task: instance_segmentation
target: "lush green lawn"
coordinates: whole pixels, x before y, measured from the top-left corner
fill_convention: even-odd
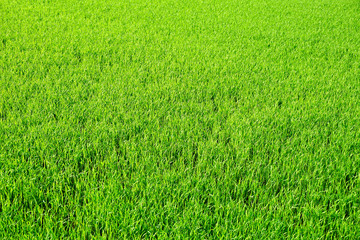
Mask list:
[[[57,239],[61,238],[106,239],[326,239],[332,238],[360,239],[360,2],[356,0],[89,0],[37,1],[1,0],[0,5],[0,239]]]

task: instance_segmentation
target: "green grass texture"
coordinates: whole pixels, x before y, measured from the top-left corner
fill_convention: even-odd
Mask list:
[[[314,239],[360,239],[360,0],[59,0],[0,0],[0,239]]]

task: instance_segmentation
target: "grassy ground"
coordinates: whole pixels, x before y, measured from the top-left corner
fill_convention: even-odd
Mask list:
[[[356,0],[190,0],[127,0],[47,1],[1,0],[0,8],[0,239],[93,239],[324,239],[335,238],[360,239],[360,2]]]

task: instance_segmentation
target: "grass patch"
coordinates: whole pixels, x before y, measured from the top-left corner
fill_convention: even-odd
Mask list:
[[[202,0],[60,1],[17,1],[3,0],[0,4],[0,193],[0,238],[7,239],[225,239],[355,239],[360,236],[359,208],[360,202],[360,42],[359,2],[354,0],[329,1],[289,0]]]

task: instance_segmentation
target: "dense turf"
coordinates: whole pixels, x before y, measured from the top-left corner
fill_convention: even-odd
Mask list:
[[[360,4],[358,0],[129,0],[45,1],[1,0],[0,8],[0,239],[84,238],[137,239],[143,238],[174,239],[305,239],[332,238],[355,239],[360,237]]]

